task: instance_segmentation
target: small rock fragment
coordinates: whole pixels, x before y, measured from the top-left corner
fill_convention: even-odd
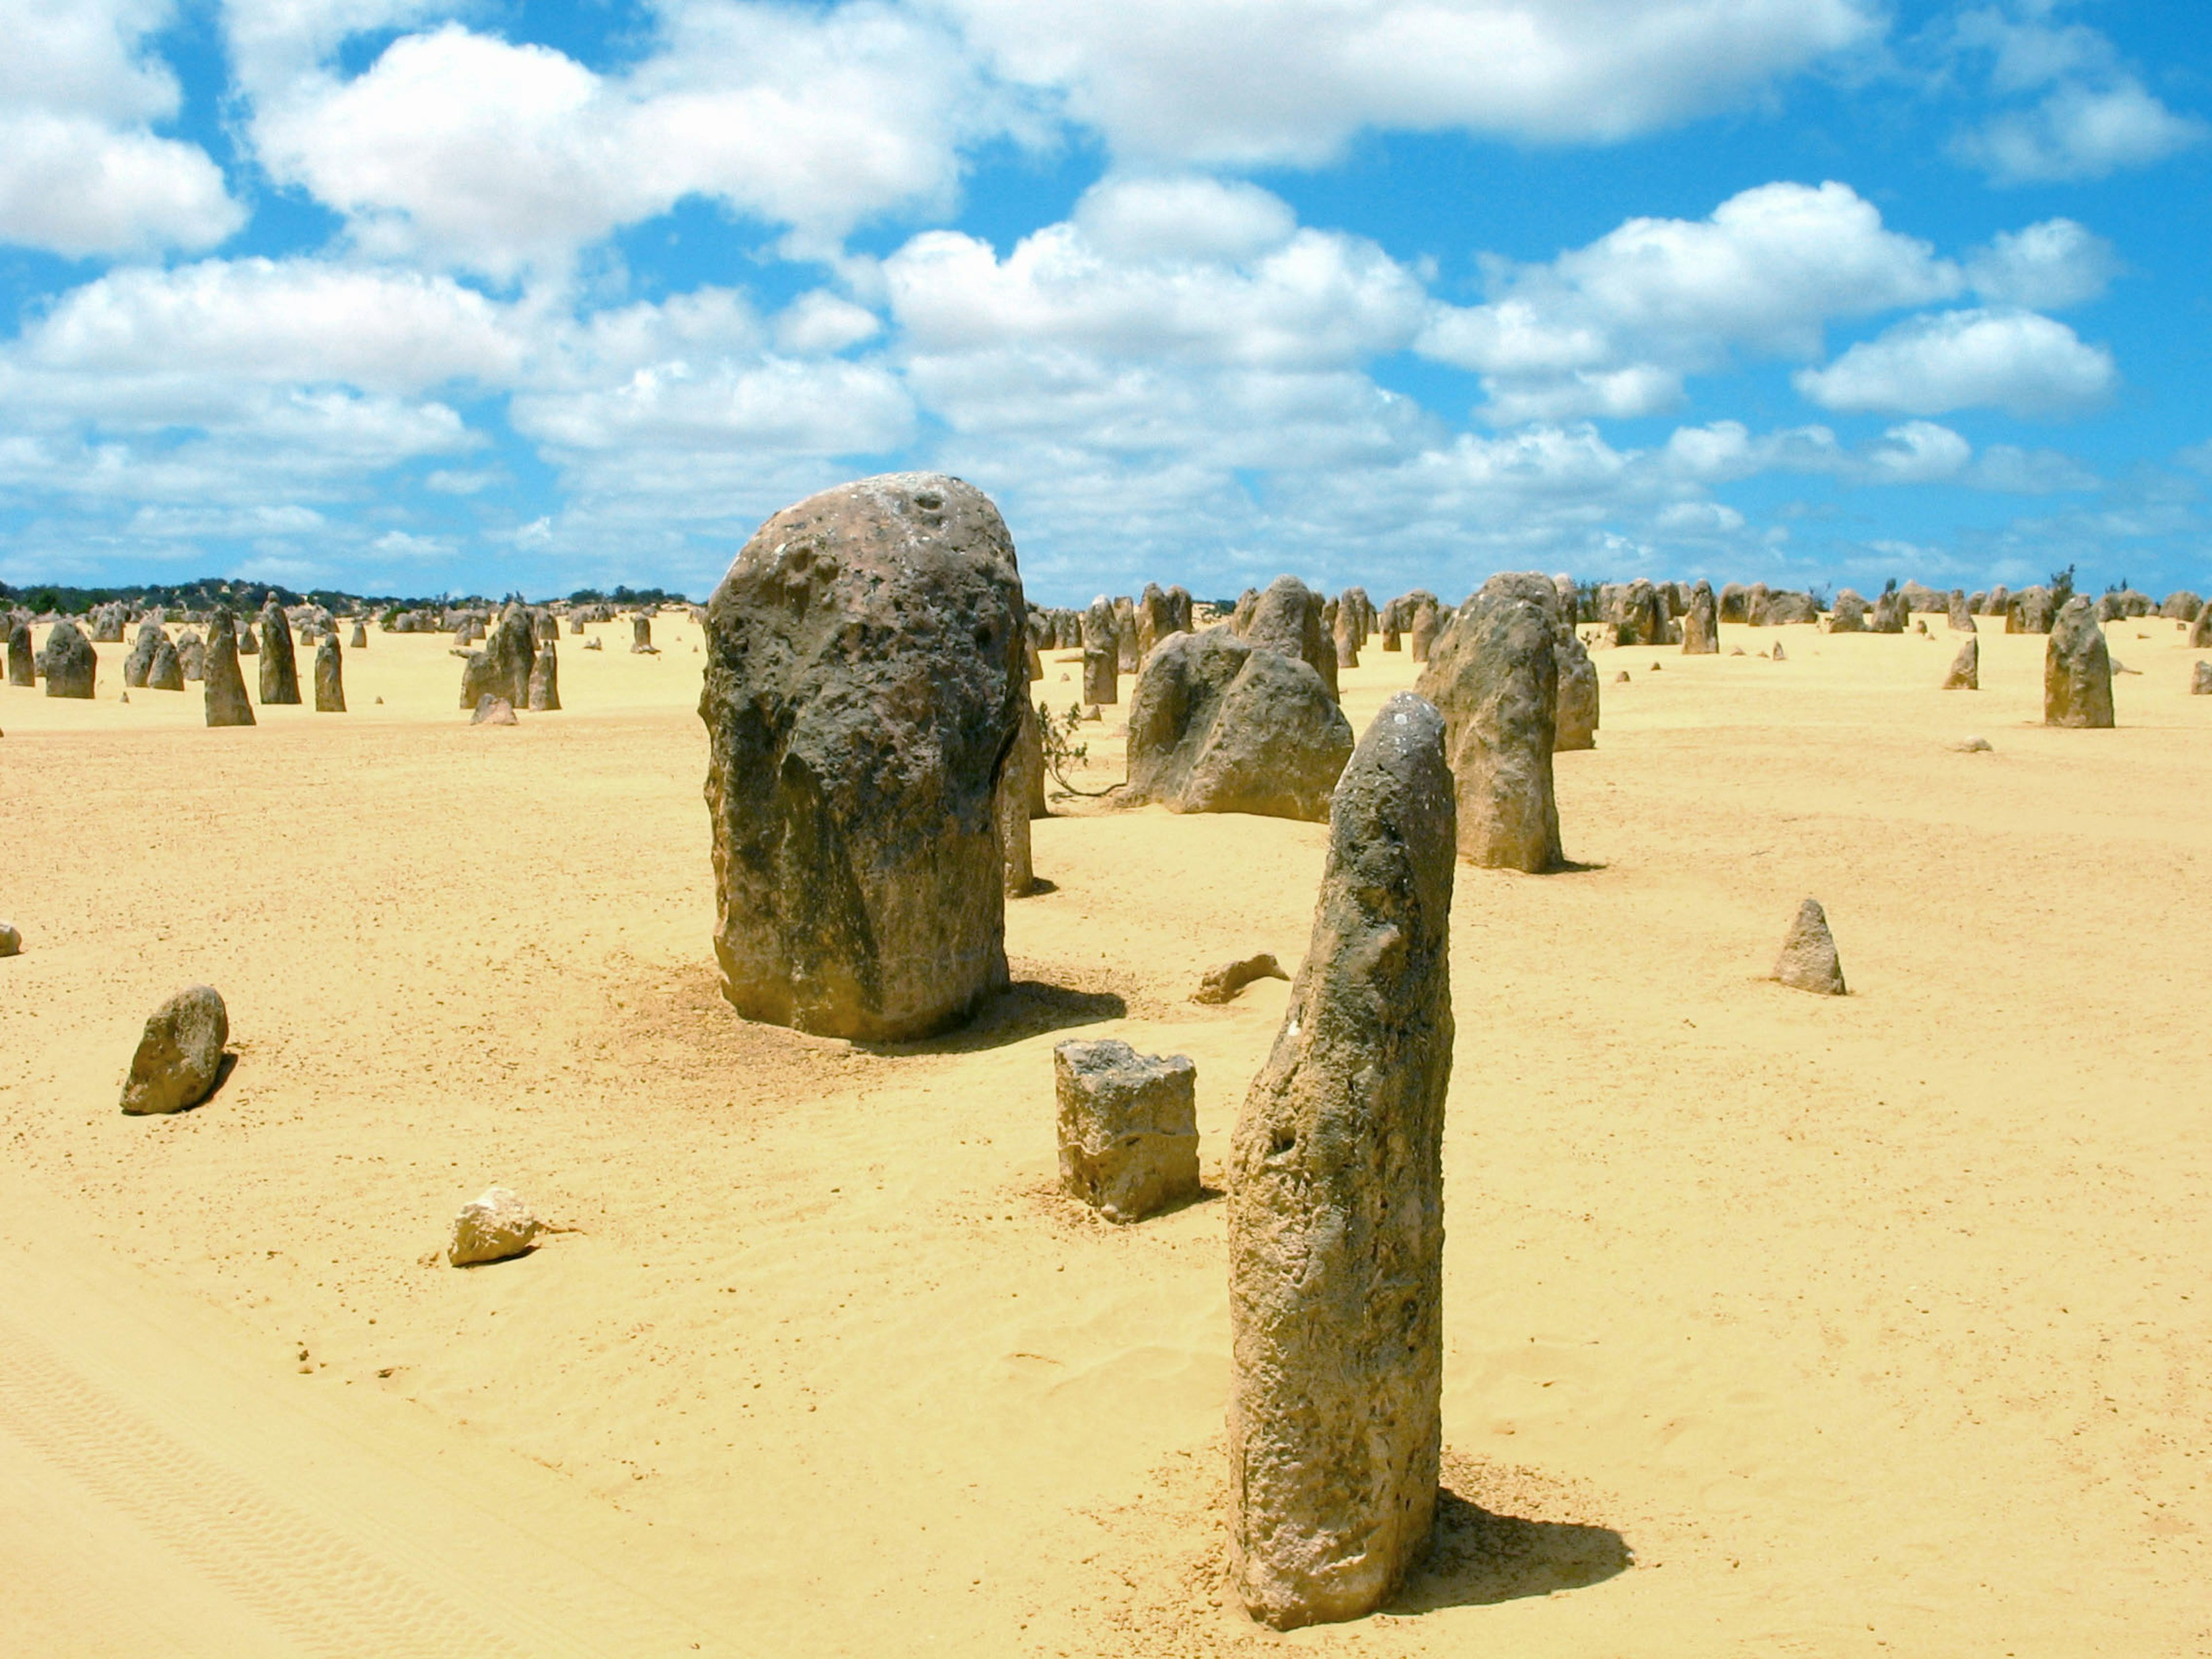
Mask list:
[[[0,921],[0,958],[13,957],[20,953],[21,946],[21,933],[13,924],[4,921]]]
[[[121,1110],[131,1115],[167,1114],[197,1104],[210,1091],[218,1074],[228,1032],[227,1008],[215,988],[202,985],[189,988],[169,999],[148,1019],[121,1096]]]
[[[1951,746],[1956,752],[1971,753],[1992,752],[1992,746],[1987,739],[1978,735],[1971,735],[1954,743]]]
[[[512,1190],[496,1185],[462,1206],[455,1219],[447,1253],[450,1262],[458,1268],[514,1258],[532,1249],[542,1224]]]
[[[1275,957],[1270,953],[1261,953],[1244,958],[1224,963],[1206,971],[1200,988],[1190,1000],[1202,1004],[1220,1005],[1232,1001],[1245,986],[1261,978],[1289,979],[1289,975],[1281,969]]]

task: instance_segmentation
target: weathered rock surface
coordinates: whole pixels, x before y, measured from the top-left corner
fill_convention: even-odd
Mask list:
[[[1433,655],[1417,688],[1440,710],[1446,723],[1446,744],[1457,792],[1456,821],[1461,854],[1480,866],[1535,872],[1556,869],[1564,860],[1552,776],[1557,711],[1556,621],[1516,575],[1493,576],[1462,609],[1447,644]]]
[[[1682,650],[1685,654],[1717,654],[1719,649],[1719,619],[1717,600],[1709,582],[1700,579],[1692,591],[1682,620]]]
[[[236,647],[239,656],[258,655],[260,646],[252,622],[249,620],[239,624],[236,634]]]
[[[20,954],[21,947],[21,937],[19,930],[10,922],[0,920],[0,958],[11,957]]]
[[[641,614],[633,617],[633,640],[629,649],[633,654],[656,654],[659,649],[653,642],[651,620],[649,617]]]
[[[1557,686],[1554,751],[1594,750],[1601,715],[1600,678],[1588,651],[1571,627],[1559,629],[1554,644]]]
[[[1100,594],[1083,615],[1082,631],[1084,702],[1109,707],[1118,703],[1119,629],[1111,598]]]
[[[246,691],[240,660],[234,619],[228,608],[218,608],[211,623],[204,658],[204,706],[207,726],[253,726],[257,723]]]
[[[2069,599],[2051,624],[2046,646],[2045,672],[2045,725],[2061,727],[2108,728],[2115,725],[2112,687],[2112,668],[2102,629],[2098,624],[2091,601],[2079,595]]]
[[[1970,633],[1978,632],[1978,628],[1965,591],[1954,588],[1948,597],[1946,608],[1948,624],[1952,630]]]
[[[356,651],[368,649],[368,637],[365,622],[356,618],[352,626],[348,648]]]
[[[1143,1056],[1120,1039],[1061,1042],[1054,1049],[1060,1180],[1063,1190],[1100,1211],[1109,1220],[1129,1224],[1200,1195],[1200,1174],[1194,1097],[1196,1066],[1187,1056]]]
[[[1970,636],[1964,643],[1956,655],[1942,684],[1942,690],[1978,690],[1978,639]]]
[[[2009,634],[2049,634],[2055,624],[2057,606],[2051,591],[2037,585],[2010,597],[2006,611],[2006,631]]]
[[[465,1267],[514,1258],[531,1250],[542,1230],[542,1224],[513,1190],[495,1186],[463,1206],[456,1217],[447,1254],[454,1267]]]
[[[993,811],[1000,847],[1004,891],[1008,897],[1027,896],[1036,889],[1030,821],[1044,815],[1042,731],[1035,709],[1024,697],[1018,735],[1002,766],[994,797]]]
[[[198,682],[204,679],[205,648],[204,641],[195,629],[188,628],[183,631],[176,643],[176,650],[183,678],[188,682]]]
[[[1421,698],[1402,693],[1386,704],[1363,738],[1338,791],[1312,939],[1269,1060],[1250,1088],[1233,1133],[1228,1218],[1232,1353],[1230,1434],[1231,1573],[1246,1608],[1277,1629],[1361,1617],[1388,1597],[1425,1545],[1433,1517],[1441,1439],[1443,1190],[1440,1147],[1453,1035],[1447,949],[1455,857],[1454,791],[1441,714]]]
[[[536,647],[526,684],[526,702],[531,712],[558,712],[562,707],[558,684],[557,629],[540,640]]]
[[[31,626],[27,617],[17,616],[9,622],[7,631],[7,670],[9,684],[17,687],[35,687],[38,672]]]
[[[1866,601],[1855,590],[1845,588],[1837,593],[1830,618],[1829,631],[1832,634],[1866,632],[1868,611]]]
[[[1133,804],[1156,801],[1178,812],[1243,812],[1316,821],[1328,817],[1330,795],[1354,744],[1351,726],[1310,665],[1224,629],[1174,635],[1154,650],[1133,692],[1127,736],[1127,785],[1123,797]]]
[[[1803,902],[1785,937],[1773,976],[1784,985],[1809,992],[1841,995],[1846,989],[1833,940],[1822,907],[1809,896]]]
[[[900,1040],[923,1036],[962,1021],[1005,982],[1003,869],[993,808],[1000,769],[1017,739],[1026,687],[1023,662],[1024,605],[1012,541],[994,505],[975,486],[941,474],[902,472],[823,491],[773,516],[750,538],[708,607],[706,677],[700,709],[710,738],[707,788],[718,893],[717,948],[729,1001],[749,1017],[853,1039]]]
[[[2193,666],[2190,690],[2192,695],[2212,695],[2212,663],[2199,659]]]
[[[97,672],[97,655],[91,642],[75,623],[65,618],[52,626],[40,659],[40,672],[46,678],[46,695],[50,697],[90,699],[94,697]]]
[[[1200,1004],[1221,1005],[1233,1001],[1244,987],[1261,978],[1289,979],[1273,953],[1261,953],[1216,965],[1204,973],[1199,989],[1190,1000]]]
[[[519,725],[519,719],[513,706],[508,701],[489,691],[482,693],[471,717],[471,725],[513,726]]]
[[[314,707],[317,712],[346,712],[340,647],[334,630],[324,635],[318,647],[313,667]]]
[[[273,593],[265,600],[260,617],[261,647],[258,670],[259,701],[263,705],[297,705],[301,702],[295,654],[289,622]]]
[[[156,646],[150,662],[146,684],[149,689],[182,692],[185,689],[185,680],[178,647],[164,636]]]
[[[1415,605],[1407,630],[1408,651],[1413,661],[1425,664],[1429,659],[1441,623],[1440,606],[1432,599],[1425,599]]]
[[[1308,664],[1321,676],[1333,699],[1336,695],[1337,656],[1323,618],[1326,600],[1293,575],[1278,577],[1260,596],[1243,635],[1249,643]]]
[[[123,665],[123,676],[125,688],[145,688],[155,651],[166,640],[166,633],[159,623],[149,621],[142,623]]]
[[[2212,600],[2208,600],[2199,610],[2191,626],[2189,636],[2189,643],[2191,648],[2201,649],[2212,648]]]
[[[131,1115],[167,1114],[191,1106],[206,1097],[218,1078],[229,1030],[223,999],[213,988],[198,984],[179,993],[162,1004],[148,1020],[122,1093],[121,1110]]]

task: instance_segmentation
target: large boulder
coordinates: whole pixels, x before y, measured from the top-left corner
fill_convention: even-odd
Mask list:
[[[2036,585],[2011,596],[2006,611],[2006,632],[2009,634],[2049,635],[2055,623],[2057,609],[2052,593],[2045,587]]]
[[[2197,593],[2190,590],[2176,590],[2166,596],[2159,609],[2159,616],[2164,619],[2186,623],[2193,621],[2201,611],[2205,602]]]
[[[1402,693],[1386,704],[1361,741],[1338,792],[1310,944],[1268,1060],[1251,1086],[1232,1135],[1228,1219],[1232,1364],[1229,1427],[1231,1572],[1249,1613],[1279,1629],[1360,1617],[1382,1603],[1425,1546],[1433,1518],[1441,1444],[1443,1188],[1440,1147],[1454,1036],[1447,953],[1455,859],[1454,794],[1441,715],[1418,696]]]
[[[1808,593],[1793,591],[1781,591],[1768,593],[1754,620],[1759,625],[1773,627],[1792,624],[1807,624],[1817,623],[1820,614],[1818,607]]]
[[[130,1115],[168,1114],[194,1105],[209,1095],[218,1078],[228,1032],[227,1010],[222,996],[212,988],[198,984],[179,993],[162,1004],[147,1021],[122,1093],[121,1109]]]
[[[52,626],[40,659],[40,671],[45,678],[46,696],[89,700],[94,697],[98,665],[97,654],[92,643],[74,623],[65,618]]]
[[[1836,596],[1830,619],[1829,632],[1836,634],[1867,632],[1868,605],[1864,599],[1855,591],[1848,587],[1840,591]]]
[[[1564,860],[1552,776],[1557,711],[1556,618],[1523,578],[1497,575],[1462,608],[1448,640],[1431,657],[1417,688],[1441,711],[1446,724],[1446,747],[1457,789],[1456,820],[1461,853],[1478,866],[1534,872],[1556,869]]]
[[[260,632],[262,641],[258,671],[259,701],[264,705],[297,705],[301,702],[292,633],[288,617],[273,592],[267,597],[261,613]]]
[[[775,514],[757,531],[715,592],[706,615],[706,672],[700,708],[710,739],[707,787],[719,908],[715,939],[727,1000],[748,1017],[848,1038],[895,1041],[923,1036],[962,1021],[1006,981],[1002,862],[992,808],[1001,769],[1018,736],[1024,696],[1024,599],[1012,541],[994,505],[975,486],[939,473],[873,477],[820,493]]]
[[[1178,812],[1239,812],[1318,821],[1327,818],[1335,782],[1353,748],[1352,729],[1316,672],[1304,661],[1218,629],[1170,636],[1148,659],[1133,694],[1127,726],[1126,800],[1160,803]]]
[[[256,720],[242,676],[234,620],[228,608],[218,608],[211,623],[204,661],[204,704],[207,726],[255,726]]]
[[[2109,728],[2114,725],[2112,684],[2112,670],[2104,635],[2089,599],[2076,594],[2060,610],[2049,631],[2045,665],[2045,725],[2063,727]]]
[[[1618,645],[1627,647],[1661,645],[1667,642],[1668,616],[1666,600],[1650,580],[1638,578],[1614,592],[1607,620],[1613,624]]]
[[[1875,634],[1900,635],[1905,632],[1911,617],[1910,604],[1901,589],[1886,589],[1875,600],[1867,621],[1867,631]]]
[[[1062,1189],[1117,1223],[1130,1223],[1199,1196],[1200,1188],[1194,1091],[1197,1068],[1187,1056],[1141,1056],[1124,1040],[1060,1042],[1054,1049],[1060,1182]]]

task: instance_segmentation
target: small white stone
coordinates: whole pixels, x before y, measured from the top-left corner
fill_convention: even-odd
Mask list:
[[[462,1207],[455,1220],[448,1255],[453,1266],[465,1267],[502,1260],[522,1254],[531,1249],[542,1224],[513,1191],[495,1186]]]

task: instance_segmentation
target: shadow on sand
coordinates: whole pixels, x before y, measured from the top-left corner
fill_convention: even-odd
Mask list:
[[[1127,1018],[1126,999],[1111,991],[1090,991],[1031,980],[1016,980],[994,996],[967,1024],[938,1036],[902,1042],[855,1042],[854,1047],[872,1054],[888,1055],[964,1054],[1005,1047],[1049,1031]]]
[[[1602,1526],[1528,1520],[1495,1514],[1442,1487],[1429,1552],[1384,1610],[1392,1613],[1417,1614],[1453,1607],[1487,1605],[1587,1587],[1613,1577],[1632,1565],[1633,1555],[1620,1534]]]

